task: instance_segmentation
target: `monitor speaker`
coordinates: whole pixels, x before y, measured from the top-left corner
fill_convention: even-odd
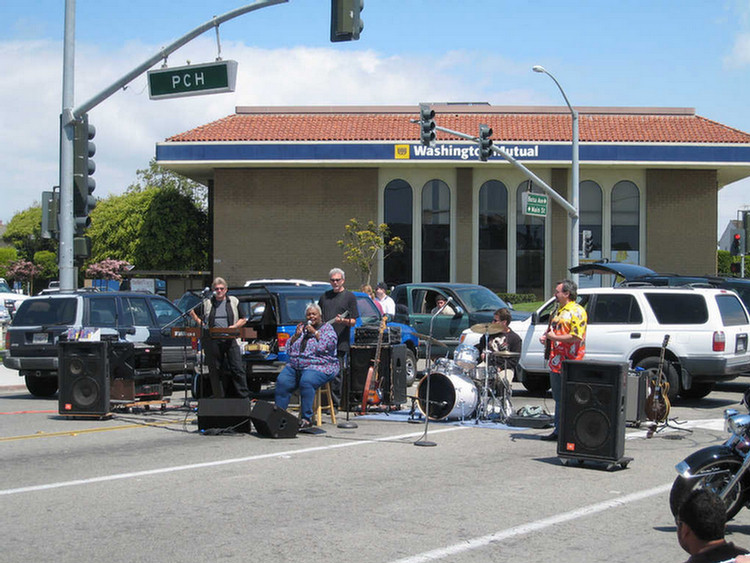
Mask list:
[[[243,433],[250,433],[251,429],[250,416],[250,401],[245,398],[207,398],[198,400],[198,426],[200,431],[206,433],[228,433],[232,432]]]
[[[257,399],[253,404],[251,409],[250,416],[259,435],[274,438],[292,438],[296,436],[298,430],[299,422],[298,418],[287,411],[271,403]]]
[[[101,341],[93,342],[74,341],[60,343],[58,355],[59,411],[60,415],[77,416],[103,416],[108,414],[110,410],[110,387],[108,349],[108,343]]]
[[[562,380],[562,397],[560,403],[561,413],[557,452],[559,457],[608,462],[615,462],[623,458],[625,429],[625,396],[628,367],[627,363],[614,363],[590,361],[565,361],[563,365]]]

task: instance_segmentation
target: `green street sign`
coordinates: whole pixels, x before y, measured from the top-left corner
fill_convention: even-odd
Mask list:
[[[524,192],[522,196],[522,200],[524,212],[525,215],[544,217],[547,215],[548,196],[532,193]]]
[[[154,70],[148,72],[149,93],[150,99],[163,99],[216,93],[231,92],[235,90],[237,70],[237,62],[232,60]]]

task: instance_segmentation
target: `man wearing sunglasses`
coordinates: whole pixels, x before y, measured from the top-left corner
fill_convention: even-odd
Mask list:
[[[203,349],[206,356],[213,397],[228,397],[249,398],[249,393],[240,350],[237,338],[214,338],[209,334],[205,334],[202,339]],[[198,325],[208,329],[214,328],[239,329],[245,325],[247,319],[240,314],[238,298],[227,295],[227,283],[222,277],[217,277],[212,284],[213,291],[212,296],[190,313]],[[221,368],[225,360],[230,373],[224,372]]]
[[[340,404],[342,383],[347,364],[347,358],[350,348],[350,328],[356,324],[356,319],[359,315],[356,297],[351,291],[345,289],[345,272],[337,267],[328,272],[331,289],[325,292],[318,303],[322,311],[324,321],[331,323],[337,335],[337,356],[339,360],[340,368],[339,372],[331,383],[331,388],[334,405],[338,408]]]

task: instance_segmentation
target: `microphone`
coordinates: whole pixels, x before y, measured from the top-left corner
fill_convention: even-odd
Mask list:
[[[205,299],[211,296],[213,292],[212,291],[209,287],[205,287],[201,293],[201,297]]]

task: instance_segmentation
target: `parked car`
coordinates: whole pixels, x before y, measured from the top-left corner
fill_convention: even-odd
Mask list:
[[[734,291],[717,288],[685,288],[648,286],[638,287],[619,286],[615,287],[579,289],[578,302],[586,308],[588,316],[585,359],[613,362],[628,362],[633,368],[656,369],[664,336],[670,336],[665,358],[665,367],[670,399],[678,396],[700,398],[709,394],[716,382],[733,379],[750,368],[750,355],[748,351],[748,336],[750,332],[750,315]],[[547,330],[550,315],[555,307],[554,299],[550,299],[522,323],[511,323],[511,328],[521,336],[523,345],[516,376],[529,391],[542,393],[549,388],[548,370],[540,337]],[[466,330],[462,343],[472,344],[480,337]]]
[[[251,282],[242,287],[230,288],[228,294],[237,297],[240,302],[240,311],[248,320],[246,328],[253,329],[255,336],[244,341],[243,359],[250,389],[257,392],[263,383],[275,381],[276,377],[288,360],[286,344],[294,333],[298,324],[305,321],[305,309],[309,303],[317,303],[321,295],[330,288],[330,284],[321,282],[306,282],[300,279],[291,284],[285,280],[261,282]],[[416,378],[418,338],[409,326],[394,322],[388,322],[389,331],[396,330],[400,335],[400,342],[407,346],[406,358],[407,386]],[[365,327],[378,328],[383,317],[371,298],[364,293],[355,291],[360,315],[355,326],[351,330],[350,337],[353,344],[357,328]],[[186,310],[201,302],[200,291],[191,291],[181,297],[178,303],[181,309]]]
[[[164,297],[150,294],[125,292],[62,292],[29,298],[21,304],[6,332],[6,354],[3,359],[5,367],[19,371],[19,375],[25,378],[26,386],[33,395],[46,397],[54,395],[58,387],[58,342],[66,339],[70,329],[98,328],[116,338],[127,341],[161,345],[161,370],[166,379],[176,374],[193,371],[195,356],[188,342],[183,338],[173,338],[168,330],[161,329],[182,315],[180,311]]]
[[[429,336],[439,341],[442,346],[433,346],[431,355],[442,355],[456,348],[463,331],[474,324],[492,322],[494,313],[497,309],[505,307],[511,310],[512,317],[516,320],[522,320],[530,314],[513,311],[513,307],[484,286],[472,284],[452,283],[411,283],[396,286],[391,294],[396,304],[396,314],[393,318],[398,322],[410,325],[418,334]],[[442,313],[432,318],[439,296],[450,300]],[[432,334],[429,333],[432,323]]]
[[[4,278],[0,278],[0,302],[2,302],[9,315],[12,317],[20,304],[25,300],[29,298],[29,296],[13,291],[7,282]]]

